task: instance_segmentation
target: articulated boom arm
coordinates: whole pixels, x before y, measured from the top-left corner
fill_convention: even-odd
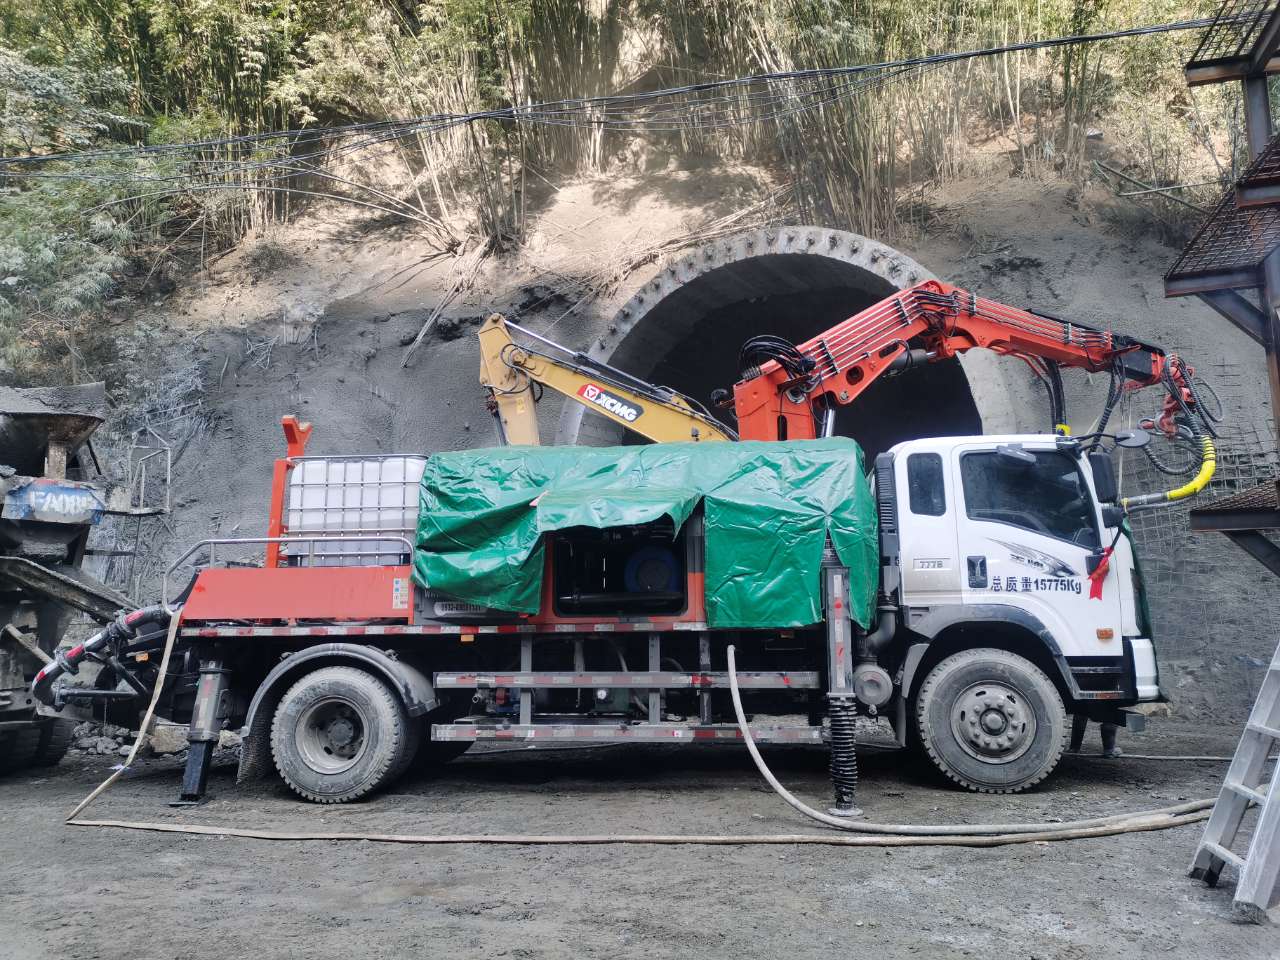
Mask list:
[[[1121,335],[1008,306],[939,281],[927,281],[890,296],[794,349],[779,349],[777,342],[760,344],[751,355],[763,362],[745,372],[743,380],[735,385],[733,399],[742,439],[807,439],[821,434],[820,419],[837,405],[849,405],[880,376],[896,374],[919,362],[935,362],[978,347],[1023,359],[1056,390],[1058,364],[1097,372],[1115,369],[1127,389],[1160,383],[1166,372],[1166,355],[1158,348]],[[1170,430],[1173,398],[1168,398],[1161,426]],[[1168,369],[1178,379],[1179,364]],[[912,349],[911,340],[922,346]]]
[[[544,386],[655,442],[737,440],[733,431],[677,392],[647,383],[615,368],[568,349],[494,314],[480,327],[481,383],[490,393],[490,404],[503,444],[539,445],[540,441],[535,401]],[[510,336],[512,329],[539,347],[515,343]]]

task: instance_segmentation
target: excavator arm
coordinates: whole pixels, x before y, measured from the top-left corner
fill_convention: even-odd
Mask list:
[[[775,338],[756,338],[744,347],[745,372],[732,397],[742,439],[806,439],[821,435],[836,407],[852,403],[879,377],[897,374],[917,364],[944,360],[971,349],[982,348],[1023,359],[1045,381],[1054,400],[1054,429],[1066,433],[1057,366],[1114,372],[1126,390],[1172,380],[1185,403],[1194,403],[1194,395],[1183,379],[1183,364],[1154,346],[1114,333],[1002,304],[939,281],[927,281],[886,298],[797,347]],[[1170,434],[1179,398],[1169,396],[1158,424]]]
[[[540,441],[535,402],[544,386],[575,402],[655,442],[737,440],[736,434],[686,397],[670,389],[653,385],[583,354],[569,350],[495,314],[486,320],[478,332],[481,357],[481,383],[489,392],[489,403],[503,444],[539,445]],[[524,342],[517,344],[512,338],[512,330],[519,334]]]

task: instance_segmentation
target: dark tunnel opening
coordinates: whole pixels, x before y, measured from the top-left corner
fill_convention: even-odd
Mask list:
[[[613,353],[610,363],[648,380],[674,388],[710,408],[713,390],[732,387],[739,377],[739,350],[747,338],[768,333],[801,343],[895,291],[892,284],[851,264],[816,255],[771,255],[730,263],[693,280],[654,305]],[[852,404],[837,410],[836,434],[856,438],[869,459],[900,441],[927,436],[980,434],[983,426],[965,374],[957,360],[948,360],[876,382]],[[723,420],[733,426],[732,411],[713,410]],[[621,442],[645,442],[629,433]]]

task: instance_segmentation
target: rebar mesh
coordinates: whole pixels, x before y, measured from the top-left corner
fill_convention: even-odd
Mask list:
[[[1191,61],[1186,65],[1190,68],[1250,56],[1266,25],[1277,9],[1273,0],[1225,0],[1217,15],[1213,24],[1206,32]]]
[[[1227,191],[1164,277],[1166,282],[1194,278],[1223,272],[1255,269],[1280,243],[1280,206],[1260,206],[1241,209],[1236,208],[1236,191],[1234,185]]]
[[[1280,135],[1273,137],[1266,147],[1242,174],[1238,182],[1238,186],[1266,185],[1274,182],[1280,178]]]
[[[1161,652],[1162,680],[1180,712],[1194,713],[1223,707],[1213,699],[1224,681],[1247,689],[1255,687],[1280,631],[1280,594],[1259,563],[1221,534],[1191,531],[1188,512],[1223,497],[1241,494],[1274,479],[1280,467],[1269,404],[1260,396],[1254,370],[1224,358],[1196,365],[1224,398],[1232,398],[1219,429],[1217,472],[1208,489],[1195,498],[1174,506],[1135,513],[1130,519],[1149,596],[1156,642]],[[1123,488],[1126,495],[1165,489],[1182,481],[1158,473],[1141,451],[1125,451],[1122,467]],[[1220,643],[1223,633],[1257,637],[1256,655],[1225,655]]]

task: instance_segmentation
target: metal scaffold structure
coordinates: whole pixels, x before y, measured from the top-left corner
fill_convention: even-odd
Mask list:
[[[1227,0],[1184,71],[1190,86],[1234,81],[1241,82],[1250,164],[1220,200],[1164,278],[1166,297],[1195,295],[1241,329],[1265,349],[1272,410],[1276,430],[1280,432],[1280,136],[1273,128],[1269,75],[1280,71],[1280,4],[1255,0]],[[1265,771],[1268,755],[1280,740],[1280,652],[1277,648],[1192,864],[1190,875],[1213,885],[1228,864],[1239,872],[1232,908],[1241,917],[1258,922],[1280,901],[1280,775],[1273,769],[1268,780]],[[1280,549],[1270,532],[1280,530],[1280,477],[1276,477],[1190,512],[1192,530],[1221,532],[1280,577]],[[1242,855],[1231,848],[1251,807],[1258,809],[1247,854]]]

